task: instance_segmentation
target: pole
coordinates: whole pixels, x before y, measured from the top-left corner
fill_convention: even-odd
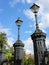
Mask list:
[[[20,40],[20,26],[18,26],[18,40]]]
[[[35,17],[36,25],[36,29],[40,28],[38,26],[37,18],[37,14],[35,12]]]

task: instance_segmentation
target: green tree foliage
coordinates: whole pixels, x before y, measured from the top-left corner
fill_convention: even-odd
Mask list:
[[[7,38],[5,33],[0,33],[0,51],[3,47],[3,45],[5,50],[5,46],[7,43]]]
[[[9,47],[11,48],[6,49],[6,58],[8,62],[8,64],[9,64],[13,63],[11,64],[14,65],[14,51],[13,47]]]
[[[34,61],[31,57],[26,60],[28,61],[27,65],[34,65]]]
[[[28,63],[27,59],[24,57],[24,65],[27,65]]]
[[[13,54],[14,52],[13,47],[10,47],[7,42],[8,39],[7,38],[5,33],[0,32],[0,52],[3,48],[6,53],[6,60],[8,61],[12,59],[13,59],[14,55]],[[7,48],[8,48],[8,49],[7,50]]]
[[[6,49],[6,58],[9,62],[9,60],[13,60],[14,58],[14,51],[12,46],[9,51],[9,49]]]
[[[24,55],[24,65],[34,65],[34,59],[31,57],[30,57],[27,59]]]

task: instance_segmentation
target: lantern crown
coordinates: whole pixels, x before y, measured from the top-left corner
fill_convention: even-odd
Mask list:
[[[34,3],[30,8],[33,12],[34,13],[38,13],[40,7]]]

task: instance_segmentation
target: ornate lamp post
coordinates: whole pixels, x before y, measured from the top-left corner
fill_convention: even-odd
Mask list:
[[[16,22],[16,23],[18,27],[18,40],[20,40],[20,27],[23,21],[19,18],[18,19]]]
[[[40,7],[38,5],[34,4],[33,4],[30,9],[32,10],[35,15],[36,28],[35,32],[31,35],[31,39],[33,40],[34,49],[34,53],[35,65],[41,65],[41,62],[43,64],[42,60],[44,55],[44,52],[46,47],[45,42],[46,35],[43,31],[42,33],[42,30],[40,30],[38,25],[37,18],[37,14],[39,10]]]
[[[32,10],[35,15],[36,25],[36,29],[40,28],[38,26],[37,18],[37,14],[39,10],[40,7],[38,5],[34,4],[33,5],[30,9]]]
[[[24,45],[20,39],[20,27],[23,21],[22,20],[21,21],[19,17],[18,20],[17,19],[16,23],[18,27],[18,41],[17,39],[16,43],[14,43],[13,47],[14,45],[14,65],[23,65],[23,49]]]

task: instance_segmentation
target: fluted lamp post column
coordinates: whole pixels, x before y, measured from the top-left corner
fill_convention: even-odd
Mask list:
[[[13,47],[14,45],[14,65],[23,65],[23,53],[24,55],[23,51],[24,53],[23,49],[24,45],[20,39],[20,27],[23,21],[19,18],[18,18],[16,22],[16,23],[18,27],[18,38],[16,42],[17,43],[14,43]]]

